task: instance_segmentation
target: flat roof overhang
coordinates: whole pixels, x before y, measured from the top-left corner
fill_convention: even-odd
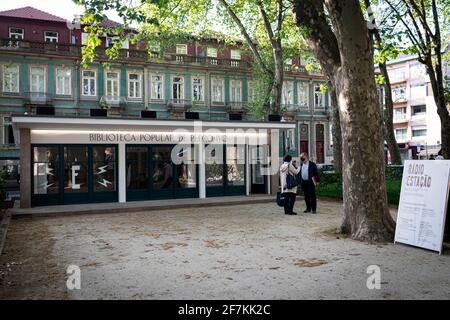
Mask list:
[[[24,128],[46,130],[85,130],[126,131],[142,131],[158,129],[164,131],[168,131],[176,129],[197,129],[202,128],[202,130],[215,129],[292,129],[296,129],[296,123],[292,122],[264,122],[242,121],[220,121],[208,120],[146,119],[110,118],[70,117],[17,115],[13,115],[11,120],[16,129]]]

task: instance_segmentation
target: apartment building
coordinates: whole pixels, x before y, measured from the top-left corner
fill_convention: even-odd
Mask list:
[[[105,51],[114,40],[114,35],[105,35],[97,52],[99,57],[85,69],[81,64],[81,52],[86,36],[82,26],[30,7],[0,12],[0,119],[2,125],[0,159],[5,167],[16,168],[20,162],[22,206],[109,201],[126,201],[146,199],[193,197],[270,192],[270,176],[262,176],[260,168],[250,165],[270,156],[279,158],[284,151],[297,157],[301,151],[307,151],[317,163],[332,163],[329,122],[330,98],[319,89],[325,78],[321,73],[307,72],[299,55],[286,62],[283,96],[283,120],[277,122],[254,118],[248,109],[256,91],[256,79],[252,78],[251,56],[238,45],[226,46],[218,39],[194,39],[186,43],[181,43],[164,52],[158,52],[157,48],[150,53],[145,49],[145,44],[124,42],[118,60],[109,61]],[[163,134],[169,131],[182,128],[189,132],[199,123],[205,128],[218,128],[223,134],[225,129],[268,130],[266,142],[255,147],[244,141],[242,151],[238,145],[229,146],[221,139],[218,148],[206,149],[214,143],[192,142],[189,152],[205,157],[205,150],[215,155],[220,152],[224,159],[234,161],[234,165],[190,164],[185,160],[182,168],[170,162],[175,136]],[[172,177],[170,183],[162,183],[164,175]],[[114,26],[115,22],[108,20],[104,24]],[[245,163],[237,165],[239,158]]]
[[[394,112],[393,119],[395,134],[401,152],[402,160],[408,159],[427,158],[431,155],[436,155],[440,148],[441,140],[441,131],[440,119],[437,113],[437,107],[435,103],[429,78],[424,65],[417,61],[417,57],[411,56],[402,56],[387,63],[389,76],[392,87],[392,93],[394,104]]]

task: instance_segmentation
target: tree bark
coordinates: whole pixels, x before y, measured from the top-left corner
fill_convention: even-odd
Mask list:
[[[295,0],[293,8],[297,24],[303,29],[308,29],[305,35],[312,47],[316,57],[331,78],[337,92],[342,134],[343,210],[342,231],[350,234],[353,239],[368,241],[389,241],[393,239],[395,224],[388,209],[384,170],[382,120],[374,76],[373,53],[368,31],[359,2],[355,0],[327,0],[323,1]],[[327,8],[333,28],[332,30],[325,17],[324,3]]]
[[[342,173],[342,145],[341,126],[338,102],[336,94],[336,90],[332,86],[330,95],[331,99],[332,108],[331,112],[332,124],[333,149],[334,167],[336,172]]]

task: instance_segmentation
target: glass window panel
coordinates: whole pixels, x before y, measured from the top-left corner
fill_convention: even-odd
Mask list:
[[[206,184],[208,187],[215,186],[222,186],[224,181],[224,175],[223,177],[224,172],[223,155],[223,145],[208,145],[205,149],[205,155],[206,159],[205,168]]]
[[[33,194],[52,194],[59,193],[59,189],[58,152],[58,147],[34,147],[33,152],[33,158],[34,162],[33,167]]]
[[[93,152],[93,168],[94,190],[95,192],[108,191],[116,191],[116,150],[114,147],[104,146],[96,146],[92,148]]]
[[[158,147],[153,147],[152,150],[153,172],[152,178],[153,186],[153,190],[160,190],[169,189],[172,187],[173,177],[173,166],[171,158],[171,153],[172,147],[166,146],[162,146]]]
[[[88,152],[87,147],[83,146],[73,146],[69,147],[64,147],[64,193],[79,193],[88,192],[88,179],[87,166]]]
[[[191,146],[176,146],[176,155],[178,158],[176,162],[176,170],[177,174],[176,187],[179,188],[197,188],[197,168],[193,157],[194,153],[194,148]]]
[[[127,147],[127,189],[138,190],[147,189],[148,185],[148,151],[147,147]]]
[[[235,186],[240,186],[245,185],[245,146],[242,145],[236,146],[226,146],[227,168],[227,177],[228,185]]]

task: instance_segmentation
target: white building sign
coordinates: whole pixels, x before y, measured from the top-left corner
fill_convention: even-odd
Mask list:
[[[443,239],[450,184],[450,160],[405,160],[402,182],[400,200],[398,211],[395,241],[435,251],[441,252]]]

